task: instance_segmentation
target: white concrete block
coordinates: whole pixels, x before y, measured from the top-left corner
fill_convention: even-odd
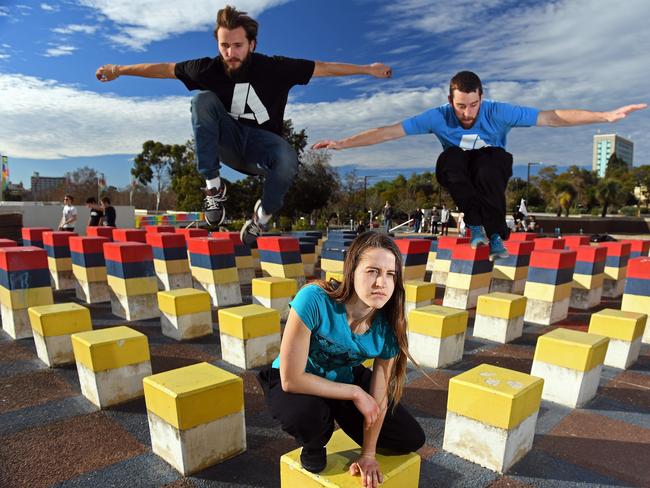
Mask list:
[[[532,376],[540,377],[544,379],[542,398],[546,400],[573,408],[580,408],[593,398],[596,394],[599,384],[603,365],[599,365],[586,372],[576,370],[544,362],[545,361],[534,360],[531,372]]]
[[[76,298],[89,304],[108,302],[110,301],[110,294],[107,282],[86,282],[77,280],[75,284]]]
[[[265,297],[257,296],[252,296],[252,304],[258,304],[264,306],[268,308],[272,308],[280,312],[280,321],[286,321],[290,310],[289,304],[294,297],[269,298]]]
[[[2,329],[15,340],[32,337],[33,335],[31,324],[28,313],[28,309],[13,309],[8,307],[3,304],[0,304],[0,312],[2,320]]]
[[[414,359],[422,366],[436,368],[440,368],[458,362],[462,360],[465,336],[465,332],[443,338],[439,338],[416,333],[408,331],[409,351]]]
[[[176,340],[186,340],[205,336],[212,334],[212,313],[209,309],[208,311],[194,313],[177,316],[161,311],[161,329],[163,334]]]
[[[113,405],[126,402],[144,395],[143,379],[152,374],[150,361],[146,361],[136,364],[99,372],[94,372],[78,361],[76,363],[82,393],[85,397],[99,408],[103,408]]]
[[[240,304],[242,303],[242,299],[241,290],[239,282],[226,283],[222,284],[208,283],[201,282],[193,278],[193,288],[207,291],[211,298],[212,306],[217,308]]]
[[[524,316],[515,317],[510,319],[505,318],[488,316],[476,313],[473,332],[473,336],[504,344],[512,341],[522,336],[524,321]]]
[[[227,362],[243,369],[250,369],[271,364],[279,353],[281,338],[280,333],[257,337],[245,340],[224,333],[220,333],[220,338],[222,355],[222,359]]]
[[[626,369],[637,361],[640,351],[642,337],[638,337],[632,342],[610,337],[604,364],[615,368]]]
[[[445,288],[445,294],[443,300],[443,306],[467,310],[476,308],[479,296],[485,294],[489,293],[489,286],[470,290],[448,287]]]
[[[42,336],[37,331],[33,331],[35,345],[38,357],[42,361],[50,367],[60,366],[61,365],[70,364],[75,362],[70,334],[55,336]]]
[[[152,318],[156,318],[160,316],[160,311],[158,307],[157,294],[132,295],[126,296],[116,293],[109,286],[109,290],[111,301],[111,312],[115,315],[130,321],[144,320]]]
[[[530,298],[527,299],[526,309],[524,317],[524,321],[536,324],[549,325],[565,319],[568,315],[570,296],[562,300],[554,302],[549,302],[541,300]]]

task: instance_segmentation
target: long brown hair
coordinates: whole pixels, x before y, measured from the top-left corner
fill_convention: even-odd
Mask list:
[[[354,294],[354,273],[365,251],[375,248],[385,249],[391,252],[395,258],[395,284],[393,294],[382,309],[388,322],[394,331],[399,349],[388,382],[388,398],[394,409],[399,402],[403,392],[403,387],[406,375],[406,368],[408,353],[408,343],[404,313],[405,293],[402,278],[402,256],[395,242],[385,234],[372,231],[368,231],[359,235],[348,248],[344,263],[343,283],[319,281],[315,283],[325,290],[328,296],[339,303],[346,303]]]

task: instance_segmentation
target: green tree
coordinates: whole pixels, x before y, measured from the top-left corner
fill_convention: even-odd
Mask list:
[[[204,180],[199,174],[195,158],[194,141],[190,140],[181,145],[172,145],[170,149],[171,165],[169,171],[171,182],[171,187],[176,196],[176,209],[184,211],[200,211],[203,207],[203,193],[200,188],[204,185]]]
[[[136,155],[131,173],[137,181],[144,185],[149,185],[155,178],[156,212],[160,207],[160,201],[162,192],[168,183],[170,166],[172,161],[171,150],[171,146],[155,141],[149,140],[144,143],[142,152]]]
[[[292,120],[288,119],[283,121],[282,136],[296,151],[300,159],[307,144],[307,138],[308,138],[304,129],[302,129],[298,132],[295,131]]]
[[[621,197],[621,186],[620,182],[612,178],[604,178],[599,181],[597,188],[597,194],[599,200],[603,206],[601,217],[606,217],[607,212],[609,205],[617,203]]]
[[[558,218],[564,210],[565,216],[569,216],[569,210],[577,194],[575,187],[568,181],[558,178],[554,183],[555,200],[557,204],[557,214]]]
[[[96,170],[87,166],[85,166],[69,173],[68,178],[66,192],[73,196],[75,205],[84,205],[88,197],[93,197],[97,198],[98,192],[98,174]]]
[[[609,158],[605,174],[605,178],[620,178],[624,175],[629,172],[628,164],[615,153],[613,153]]]

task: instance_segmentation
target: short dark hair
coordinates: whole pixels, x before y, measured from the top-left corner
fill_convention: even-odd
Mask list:
[[[74,201],[74,197],[73,196],[69,194],[65,194],[64,197],[64,199],[68,199],[72,202]]]
[[[108,197],[102,197],[101,200],[102,203],[105,203],[110,205],[111,203],[110,198]]]
[[[252,18],[245,12],[238,11],[235,7],[228,5],[218,11],[214,34],[215,39],[218,39],[218,28],[224,28],[230,30],[236,29],[240,27],[244,28],[248,41],[256,41],[258,30],[258,22]]]
[[[88,197],[86,200],[86,204],[97,204],[97,199],[94,197]]]
[[[453,91],[457,90],[464,93],[471,93],[478,90],[479,95],[482,96],[483,92],[481,80],[476,74],[470,71],[460,71],[454,75],[450,81],[449,90],[449,95],[453,100]]]

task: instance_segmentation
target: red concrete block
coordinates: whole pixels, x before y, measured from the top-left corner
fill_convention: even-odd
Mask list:
[[[297,238],[289,237],[260,237],[257,239],[258,249],[261,250],[279,252],[300,252],[299,242]]]
[[[548,250],[553,249],[560,250],[565,248],[565,239],[561,238],[539,238],[534,241],[535,245],[534,250]]]
[[[10,239],[6,239],[2,238],[1,240],[0,238],[0,247],[15,247],[18,245],[16,241]]]
[[[40,269],[48,269],[47,253],[44,249],[34,246],[16,247],[10,247],[0,248],[0,269],[7,271],[18,271]]]
[[[577,255],[576,257],[576,261],[583,262],[595,263],[596,262],[605,261],[607,256],[607,252],[605,248],[592,246],[588,245],[581,245],[572,250],[576,251]]]
[[[470,239],[466,237],[456,237],[442,236],[438,238],[438,250],[443,249],[452,249],[456,246],[462,244],[468,244],[470,241]]]
[[[624,243],[630,243],[631,247],[630,252],[633,253],[638,253],[642,256],[647,256],[650,252],[650,240],[645,240],[640,239],[636,240],[624,240],[618,241]]]
[[[103,245],[111,241],[104,237],[74,236],[70,238],[69,243],[71,252],[86,254],[94,254],[103,253]]]
[[[33,227],[31,228],[23,227],[21,233],[23,240],[36,241],[43,241],[42,233],[46,232],[53,230],[51,228],[39,227]]]
[[[475,250],[468,244],[462,244],[454,247],[452,251],[452,260],[477,261],[489,261],[489,246],[478,246]]]
[[[514,232],[510,234],[508,241],[514,242],[527,241],[534,241],[538,238],[536,233],[524,232]]]
[[[628,242],[622,242],[607,242],[599,243],[598,246],[606,248],[608,256],[619,256],[623,257],[629,255],[631,250],[631,244]]]
[[[69,247],[69,242],[70,238],[79,235],[73,232],[53,231],[48,231],[43,233],[43,241],[44,245],[48,246],[57,247]]]
[[[204,229],[196,228],[175,228],[175,232],[184,236],[187,244],[188,240],[192,238],[199,238],[208,237],[208,231]]]
[[[147,233],[146,240],[147,244],[153,247],[160,248],[185,248],[186,246],[185,238],[183,235],[175,233]]]
[[[106,260],[125,263],[138,262],[153,260],[153,255],[151,246],[137,242],[108,242],[103,245],[104,254]]]
[[[148,225],[144,227],[145,231],[147,234],[154,233],[174,233],[175,231],[175,227],[173,226],[157,225],[159,226],[153,225]]]
[[[581,235],[572,235],[570,236],[564,236],[565,246],[570,249],[574,249],[580,246],[587,246],[590,244],[590,240],[589,236]]]
[[[650,280],[650,257],[639,257],[630,259],[628,263],[627,274],[627,278],[634,278],[639,279]]]
[[[531,254],[534,249],[534,244],[533,240],[509,240],[504,242],[504,245],[508,251],[511,256],[519,256],[521,255],[526,256]]]
[[[210,235],[211,237],[221,239],[227,239],[232,241],[234,246],[238,246],[243,245],[240,236],[240,232],[211,232]]]
[[[421,239],[396,239],[395,242],[399,249],[402,255],[417,254],[428,254],[431,244],[431,240]]]
[[[233,254],[234,256],[234,246],[231,240],[225,239],[219,239],[204,237],[200,238],[193,238],[188,240],[188,251],[192,254],[214,255]]]
[[[91,227],[87,227],[86,232],[87,237],[103,237],[109,239],[111,242],[113,239],[112,235],[115,227],[103,226],[95,226]]]
[[[146,244],[146,231],[139,229],[132,229],[116,228],[113,232],[113,240],[116,242],[136,242]]]
[[[577,254],[576,251],[570,250],[545,249],[541,250],[536,250],[532,252],[529,265],[531,267],[550,269],[558,269],[571,268],[575,267],[576,258]]]

